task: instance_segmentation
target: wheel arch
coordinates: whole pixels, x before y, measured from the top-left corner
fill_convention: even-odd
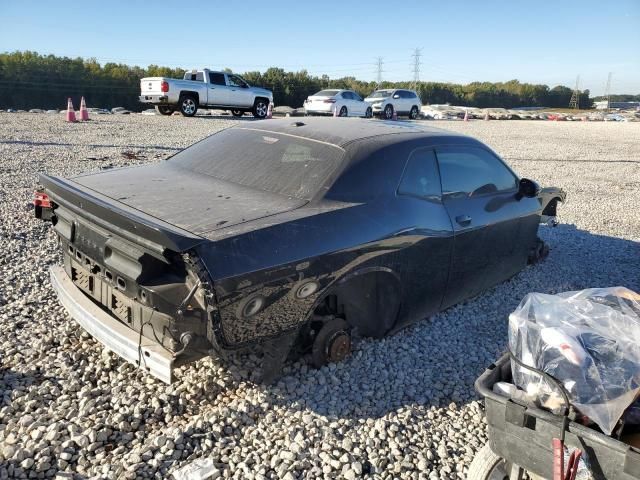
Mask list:
[[[179,99],[180,99],[186,96],[190,96],[195,98],[195,99],[199,106],[200,105],[199,96],[198,92],[194,91],[193,91],[183,90],[185,91],[181,91],[179,95]]]
[[[393,329],[396,324],[404,294],[401,281],[397,273],[387,267],[378,266],[359,269],[346,274],[330,284],[319,297],[309,315],[310,319],[318,308],[330,303],[335,310],[334,314],[343,316],[350,326],[357,329],[360,334],[367,337],[380,338]]]

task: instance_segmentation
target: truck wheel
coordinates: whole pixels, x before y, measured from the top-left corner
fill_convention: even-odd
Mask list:
[[[467,480],[508,480],[509,476],[506,470],[504,460],[493,452],[487,442],[475,456],[469,468],[467,476]]]
[[[235,117],[242,117],[244,113],[244,111],[240,110],[231,110],[232,115]]]
[[[340,318],[334,318],[323,325],[314,340],[312,348],[312,359],[313,365],[319,368],[329,363],[337,362],[341,361],[351,353],[351,337],[348,330],[348,325],[346,321]]]
[[[263,119],[267,117],[268,111],[268,107],[269,103],[268,100],[262,99],[260,98],[255,100],[253,110],[253,116],[259,119]]]
[[[173,113],[174,109],[168,106],[164,105],[159,105],[155,106],[155,109],[159,114],[167,116],[171,115]]]
[[[192,117],[196,114],[198,107],[198,103],[196,99],[191,95],[186,95],[181,97],[179,101],[180,109],[181,114],[186,117]]]
[[[383,114],[384,118],[387,120],[391,120],[393,117],[393,112],[394,110],[393,105],[389,104],[385,107]]]

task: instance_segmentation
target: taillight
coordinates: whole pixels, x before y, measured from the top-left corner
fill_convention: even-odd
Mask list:
[[[161,90],[163,93],[167,93],[169,90],[169,85],[167,81],[162,81],[161,84]]]
[[[326,99],[322,102],[327,103],[335,103],[336,101],[335,99],[331,98],[330,99]]]
[[[51,203],[50,199],[46,193],[40,191],[36,191],[34,195],[34,198],[33,203],[35,207],[50,208],[51,208]]]

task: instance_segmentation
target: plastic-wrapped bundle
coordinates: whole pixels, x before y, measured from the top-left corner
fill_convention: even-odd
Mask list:
[[[610,434],[627,407],[632,404],[640,392],[640,295],[623,287],[589,289],[552,295],[536,293],[528,294],[509,318],[509,341],[511,353],[524,364],[549,374],[563,385],[573,406],[598,425],[605,433]],[[518,365],[512,361],[513,380],[516,385],[537,398],[541,405],[557,413],[564,403],[557,386],[540,375]]]

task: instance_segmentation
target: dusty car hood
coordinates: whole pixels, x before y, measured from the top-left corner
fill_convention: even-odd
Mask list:
[[[119,169],[74,177],[72,181],[128,206],[195,234],[200,234],[299,208],[306,203],[306,201],[257,190],[220,180],[204,175],[199,175],[164,162],[159,164]]]

